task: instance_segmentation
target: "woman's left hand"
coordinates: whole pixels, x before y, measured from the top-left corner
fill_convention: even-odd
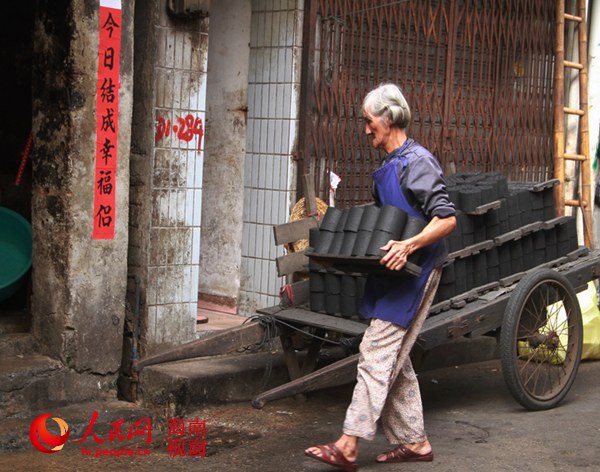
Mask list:
[[[435,216],[419,234],[405,240],[399,241],[391,240],[385,245],[381,249],[388,252],[381,258],[380,263],[391,270],[401,270],[407,262],[407,257],[422,248],[442,239],[451,233],[456,228],[456,216],[451,216],[444,218],[440,218]]]
[[[381,258],[380,263],[389,269],[398,271],[402,269],[406,263],[408,257],[412,252],[412,248],[409,240],[401,241],[390,240],[387,244],[380,248],[383,250],[388,252]]]

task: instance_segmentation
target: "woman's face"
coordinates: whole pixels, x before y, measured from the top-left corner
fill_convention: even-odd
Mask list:
[[[363,113],[363,117],[365,124],[365,132],[367,136],[371,141],[372,146],[377,149],[378,148],[386,149],[387,142],[391,133],[391,128],[384,116],[375,116],[365,110]]]

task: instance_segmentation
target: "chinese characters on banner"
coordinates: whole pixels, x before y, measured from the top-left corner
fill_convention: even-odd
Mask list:
[[[116,182],[119,102],[121,29],[121,0],[100,0],[100,16],[99,55],[96,100],[96,141],[93,224],[92,239],[114,239],[116,197]]]

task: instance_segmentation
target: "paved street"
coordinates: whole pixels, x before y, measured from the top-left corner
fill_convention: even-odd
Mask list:
[[[583,363],[572,391],[558,409],[532,413],[523,409],[513,400],[505,386],[497,361],[482,363],[421,373],[420,378],[425,407],[427,430],[435,452],[435,460],[431,463],[381,465],[374,462],[375,455],[388,447],[382,433],[372,442],[361,442],[360,471],[517,471],[521,472],[584,471],[600,471],[600,362]],[[158,432],[160,420],[154,420],[150,457],[91,457],[82,455],[81,448],[69,441],[58,454],[45,454],[35,451],[30,445],[19,452],[0,453],[0,471],[90,471],[113,470],[151,471],[270,472],[326,472],[335,469],[303,456],[304,447],[336,439],[339,432],[345,409],[350,398],[351,388],[347,387],[312,393],[305,401],[286,399],[269,404],[262,410],[254,410],[249,403],[215,406],[194,412],[185,417],[206,419],[207,457],[170,457],[166,445],[166,432]],[[128,443],[129,448],[135,449],[144,445]],[[84,445],[96,447],[89,439]]]

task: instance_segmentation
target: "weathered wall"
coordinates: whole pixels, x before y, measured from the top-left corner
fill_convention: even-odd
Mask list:
[[[138,277],[140,290],[139,318],[141,355],[187,341],[195,336],[198,293],[202,185],[206,82],[206,58],[208,46],[208,19],[174,19],[167,14],[167,0],[136,2],[135,58],[135,84],[132,146],[129,273]],[[131,333],[130,343],[137,325],[134,289],[132,282],[129,297],[131,307],[129,329]]]
[[[200,291],[203,295],[215,296],[236,305],[240,287],[241,245],[243,221],[243,198],[244,162],[246,146],[248,67],[251,12],[251,3],[246,0],[211,1],[210,20],[211,24],[208,61],[209,69],[207,88],[207,118],[204,176],[203,180],[202,235]]]
[[[33,242],[32,310],[34,335],[42,351],[65,362],[69,367],[81,372],[106,373],[115,372],[120,364],[127,274],[126,257],[127,246],[130,125],[131,119],[133,2],[123,2],[119,128],[115,238],[111,240],[92,240],[96,123],[96,90],[99,30],[98,0],[47,0],[38,2],[38,11],[34,28],[33,113],[33,134],[34,138],[32,208]]]

